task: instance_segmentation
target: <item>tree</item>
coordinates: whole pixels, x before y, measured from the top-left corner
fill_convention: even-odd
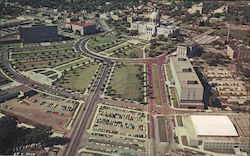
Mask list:
[[[43,125],[38,125],[33,129],[32,129],[31,133],[26,136],[27,144],[34,143],[40,143],[45,144],[47,141],[50,135],[52,135],[52,130],[51,132],[52,128],[51,127]]]
[[[218,107],[221,108],[221,103],[219,99],[218,100],[219,92],[214,90],[213,90],[210,92],[209,101],[210,105],[214,107]]]
[[[157,47],[154,45],[150,45],[149,48],[151,49],[155,49]]]
[[[165,35],[161,34],[159,36],[158,34],[158,39],[161,41],[165,41]]]
[[[4,116],[5,117],[0,118],[0,154],[10,154],[14,145],[16,133],[16,127],[17,123],[15,119]]]

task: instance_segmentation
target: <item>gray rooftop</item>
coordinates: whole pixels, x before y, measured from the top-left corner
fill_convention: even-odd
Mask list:
[[[188,59],[187,57],[170,57],[170,62],[172,62],[174,66],[176,72],[177,78],[183,88],[203,88],[203,87],[193,67],[191,63]]]

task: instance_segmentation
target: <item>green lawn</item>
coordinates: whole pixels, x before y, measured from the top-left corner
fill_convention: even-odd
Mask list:
[[[25,71],[33,69],[42,68],[53,68],[55,67],[63,64],[69,62],[79,59],[81,57],[71,57],[73,58],[64,59],[60,60],[60,59],[51,60],[37,61],[27,62],[15,63],[14,66],[15,64],[17,68],[22,71]]]
[[[78,91],[84,92],[88,87],[98,67],[98,64],[95,62],[92,63],[73,70],[67,71],[65,75],[64,75],[62,79],[56,82],[55,85],[65,88]]]
[[[86,58],[84,59],[80,58],[80,59],[76,61],[65,65],[57,68],[56,69],[60,71],[64,71],[64,70],[72,67],[77,66],[81,64],[85,64],[85,63],[90,61],[91,59],[90,58]]]
[[[17,52],[13,52],[12,55],[22,56],[23,55],[25,56],[38,55],[58,54],[67,53],[71,53],[75,52],[73,50],[73,48],[56,48],[54,49],[45,49],[37,50],[27,51],[24,49],[23,51]]]
[[[165,66],[168,78],[168,80],[172,80],[173,78],[171,69],[169,64],[165,65]]]
[[[210,27],[203,26],[205,27],[199,26],[195,27],[191,25],[185,24],[184,23],[179,26],[182,28],[187,29],[195,31],[198,31],[196,30],[204,32],[210,29]]]
[[[154,100],[157,105],[161,105],[160,91],[159,84],[159,80],[160,82],[158,72],[157,65],[153,65],[152,69],[153,77],[153,82],[154,92],[154,96],[155,100]]]
[[[142,49],[135,46],[131,46],[133,47],[128,47],[127,49],[121,50],[118,52],[115,51],[113,55],[110,56],[121,58],[142,58],[143,56],[143,51]]]
[[[115,43],[119,43],[119,41],[118,37],[112,34],[107,34],[103,35],[100,35],[95,37],[88,42],[88,48],[91,50],[96,51],[95,47],[96,48],[98,46],[103,47],[101,48],[111,47],[115,45],[117,44]]]
[[[91,40],[93,41],[93,44],[106,44],[113,41],[118,39],[118,37],[114,35],[110,34],[106,34],[108,35],[101,35],[96,37],[96,41],[95,39]],[[91,45],[91,42],[90,43]]]
[[[11,48],[20,48],[21,46],[21,44],[19,43],[12,43],[4,44],[6,43],[1,43],[0,46],[0,48],[8,48],[6,47]]]
[[[143,99],[142,85],[143,85],[142,65],[117,65],[114,70],[110,83],[107,89],[107,95],[124,99],[129,99],[138,101],[142,101]]]
[[[165,124],[165,120],[163,116],[159,116],[157,117],[158,121],[158,125],[159,131],[160,142],[167,142],[166,129]]]
[[[175,88],[173,87],[170,88],[171,93],[171,97],[173,102],[174,107],[178,107],[177,94],[176,96],[177,93]]]

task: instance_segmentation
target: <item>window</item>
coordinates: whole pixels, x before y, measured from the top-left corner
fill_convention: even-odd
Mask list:
[[[194,80],[187,80],[187,84],[198,84],[198,81]]]
[[[192,72],[192,69],[190,68],[184,68],[183,67],[182,72]]]

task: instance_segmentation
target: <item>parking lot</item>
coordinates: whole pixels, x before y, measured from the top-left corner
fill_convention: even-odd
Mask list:
[[[208,78],[209,82],[213,89],[219,92],[219,98],[224,101],[228,103],[233,103],[244,104],[244,102],[248,99],[248,95],[246,87],[247,85],[244,81],[240,79],[240,77],[235,76],[234,72],[233,71],[230,67],[209,67],[205,69],[205,73]]]
[[[24,122],[30,124],[39,124],[48,125],[52,126],[53,130],[63,132],[65,132],[67,126],[74,112],[74,111],[79,104],[78,102],[73,102],[75,101],[61,99],[48,96],[41,94],[37,94],[37,95],[27,98],[21,100],[17,99],[10,100],[1,104],[2,105],[6,107],[0,107],[0,111],[6,112],[6,114],[9,114],[14,116],[20,119]]]
[[[146,154],[146,147],[148,135],[147,114],[144,112],[136,110],[118,107],[106,105],[107,104],[98,104],[95,115],[89,130],[87,131],[92,135],[89,139],[88,145],[84,148],[85,152],[97,151],[104,153],[115,153],[119,155],[123,155],[127,153],[131,155],[142,155],[142,156]]]

